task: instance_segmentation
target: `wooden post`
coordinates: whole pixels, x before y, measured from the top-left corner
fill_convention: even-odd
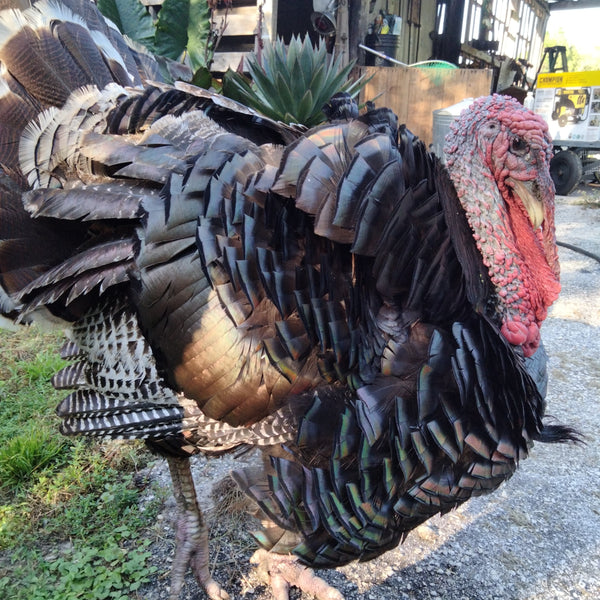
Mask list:
[[[345,65],[350,61],[349,50],[349,19],[348,0],[339,0],[338,3],[336,25],[335,55],[342,57],[342,64]]]
[[[278,4],[275,0],[261,0],[260,4],[263,6],[261,8],[264,21],[262,25],[266,30],[262,32],[263,39],[268,39],[272,41],[276,39],[277,12]]]
[[[366,30],[366,26],[361,28],[361,0],[348,0],[348,36],[349,60],[357,60],[359,56],[358,44],[363,42],[364,33]]]

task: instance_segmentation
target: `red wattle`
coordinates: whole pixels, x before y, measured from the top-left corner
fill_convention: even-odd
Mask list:
[[[505,320],[501,328],[501,333],[510,344],[522,346],[525,357],[533,355],[539,346],[540,340],[540,331],[538,325],[534,322],[527,324],[521,321],[511,320]]]

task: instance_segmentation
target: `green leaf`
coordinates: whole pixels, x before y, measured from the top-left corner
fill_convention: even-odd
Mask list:
[[[191,81],[192,84],[198,87],[206,89],[210,88],[213,82],[212,77],[210,70],[206,67],[199,67],[195,72]]]
[[[137,0],[98,0],[97,5],[101,13],[109,19],[118,27],[119,31],[133,40],[144,45],[152,51],[155,31],[152,18],[144,6]]]
[[[256,91],[252,88],[246,77],[241,74],[228,69],[228,71],[224,74],[222,91],[226,96],[243,104],[257,110],[270,117],[278,118],[278,114],[273,111],[269,106],[264,105],[261,99],[257,97]]]
[[[307,87],[317,93],[324,87],[327,75],[326,72],[326,64],[321,64],[314,72],[310,81]]]
[[[209,68],[215,50],[209,47],[211,42],[211,11],[209,6],[207,0],[190,0],[187,36],[188,37],[187,46],[191,67],[194,72],[202,67]]]
[[[309,126],[315,125],[322,121],[324,116],[320,109],[320,107],[315,107],[313,95],[310,89],[307,89],[304,95],[298,105],[296,111],[296,117],[299,122]],[[315,111],[316,108],[320,110]]]
[[[299,59],[302,70],[305,75],[305,78],[310,78],[311,73],[318,69],[320,65],[324,64],[327,60],[325,43],[319,42],[316,48],[312,47],[310,40],[308,37],[304,40],[303,50],[300,54]]]
[[[288,108],[286,109],[292,114],[296,114],[297,104],[298,99],[293,96],[289,84],[289,79],[285,78],[282,73],[277,73],[275,82],[277,91],[277,97],[281,105]]]
[[[229,68],[223,75],[223,93],[228,97],[243,103],[247,96],[252,95],[252,89],[249,82],[246,77],[241,74],[234,71]]]
[[[298,37],[294,36],[291,40],[289,45],[287,49],[287,56],[285,61],[288,71],[292,72],[294,63],[297,62],[298,58],[301,53],[302,47],[300,43]]]
[[[190,15],[190,0],[164,0],[159,15],[156,25],[155,44],[155,51],[159,54],[175,60],[179,60],[187,47],[188,39],[187,27],[189,23]]]
[[[277,76],[277,72],[275,70],[273,78],[269,78],[257,65],[256,68],[252,67],[249,62],[251,76],[252,76],[254,85],[253,87],[256,97],[267,107],[272,107],[273,109],[285,112],[289,105],[286,107],[285,103],[278,95],[278,91],[274,82]]]
[[[295,98],[300,98],[305,92],[309,88],[309,84],[311,76],[311,71],[306,72],[302,65],[301,58],[297,56],[292,65],[290,81],[291,88]]]
[[[203,67],[208,68],[212,59],[214,51],[210,46],[211,42],[211,12],[207,0],[164,0],[156,24],[155,47],[156,53],[178,61],[187,50],[190,66],[194,72]]]

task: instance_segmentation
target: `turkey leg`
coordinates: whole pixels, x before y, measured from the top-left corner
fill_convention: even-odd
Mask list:
[[[185,574],[189,565],[195,577],[211,600],[228,600],[230,595],[211,577],[208,564],[208,531],[200,508],[197,501],[195,489],[188,458],[167,457],[175,497],[179,511],[176,539],[176,548],[171,575],[171,586],[169,600],[178,600],[183,585]]]

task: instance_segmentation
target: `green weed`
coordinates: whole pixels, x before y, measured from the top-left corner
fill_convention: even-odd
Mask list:
[[[148,581],[158,567],[148,565],[150,540],[143,540],[138,547],[124,548],[114,542],[108,542],[102,547],[83,545],[78,547],[68,546],[62,550],[59,556],[50,555],[44,556],[38,552],[33,552],[28,555],[19,552],[15,558],[21,561],[21,566],[15,570],[16,579],[6,576],[0,578],[0,594],[4,597],[16,600],[72,600],[83,598],[91,600],[109,599],[128,600],[140,586]],[[35,562],[35,568],[31,569],[33,558]]]
[[[49,381],[52,375],[66,363],[59,358],[60,336],[31,329],[16,333],[0,332],[0,597],[18,600],[134,599],[138,588],[149,580],[156,568],[150,565],[150,531],[165,495],[157,491],[155,499],[141,510],[139,506],[140,490],[136,484],[135,472],[147,465],[151,457],[141,444],[109,442],[87,439],[68,439],[59,434],[55,408],[66,393],[54,391]]]

